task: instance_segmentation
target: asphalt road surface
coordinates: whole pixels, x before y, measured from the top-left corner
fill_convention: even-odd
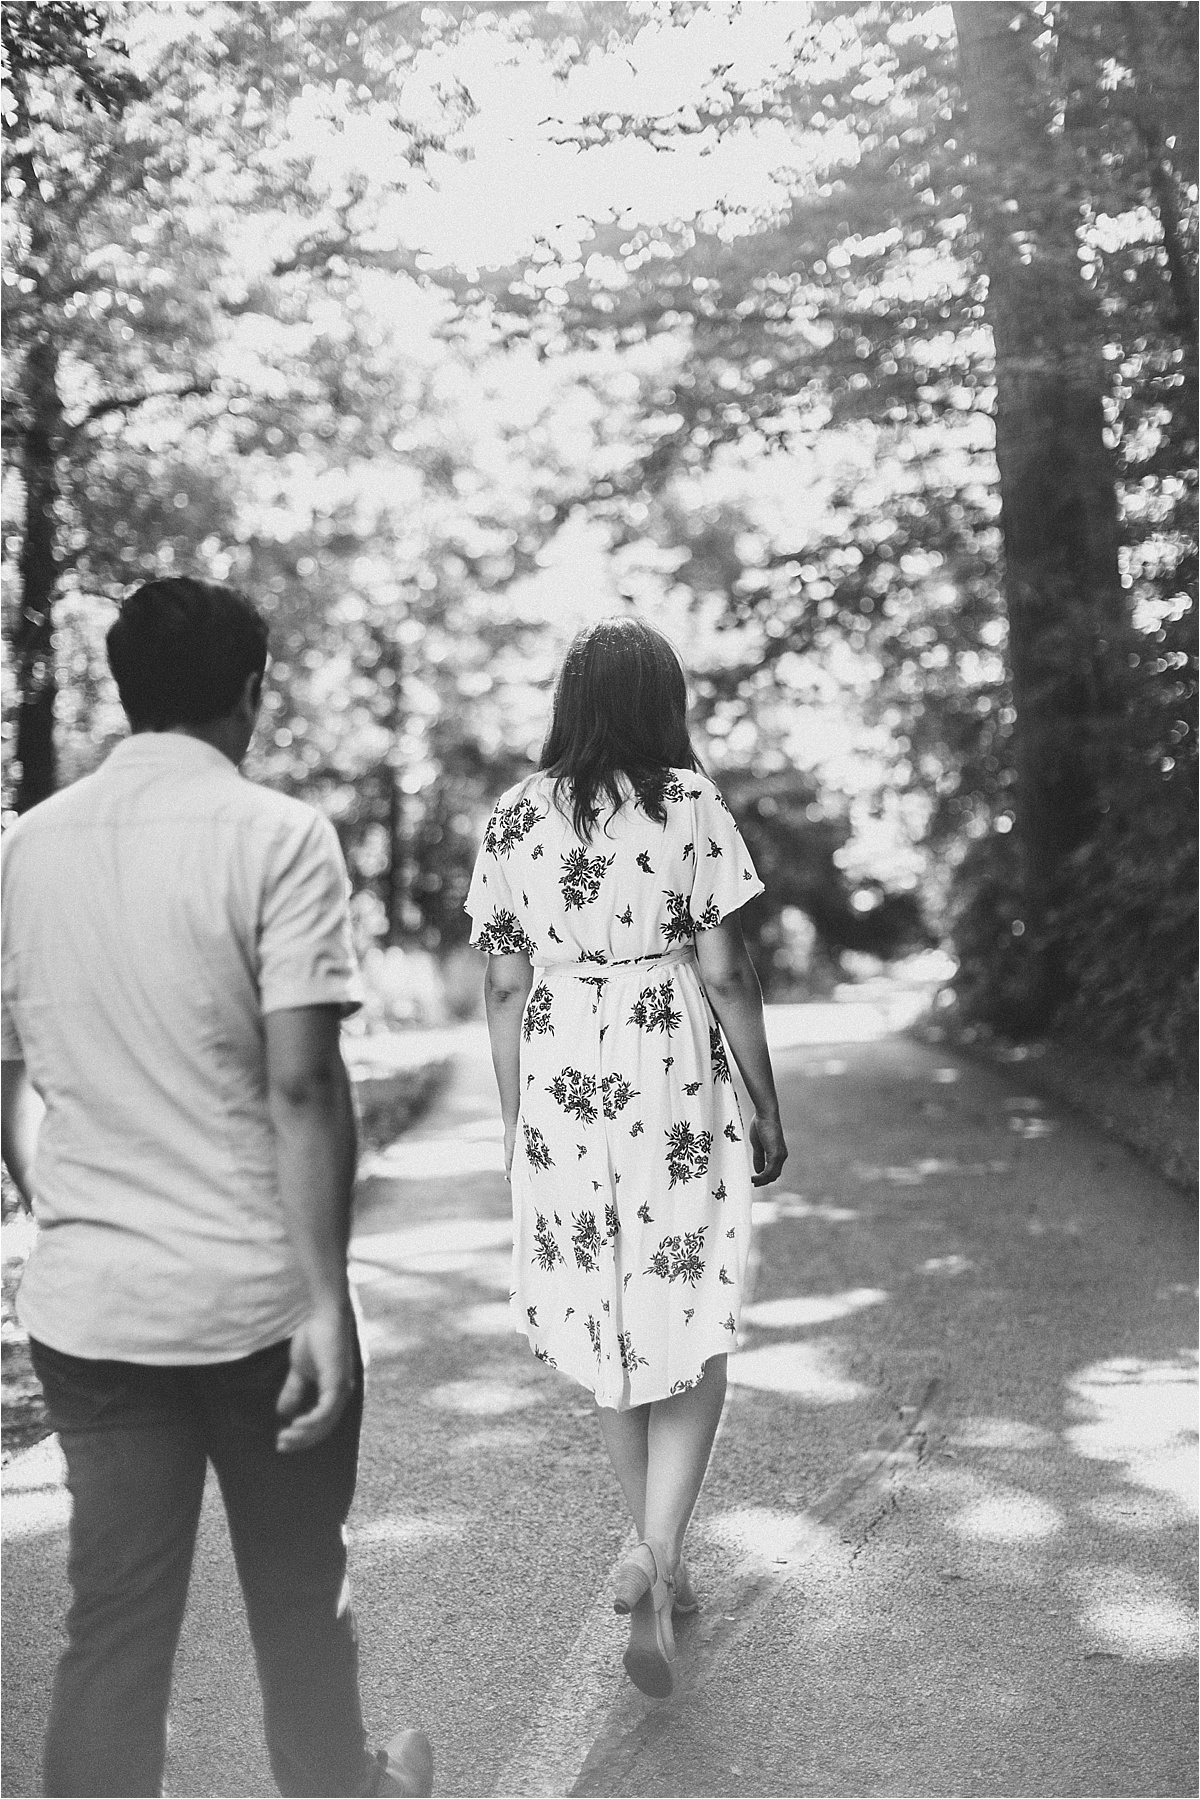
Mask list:
[[[507,1321],[509,1225],[497,1110],[482,1026],[459,1031],[454,1081],[432,1115],[365,1171],[354,1248],[372,1363],[352,1552],[367,1724],[378,1741],[412,1722],[433,1736],[439,1794],[1181,1795],[1195,1792],[1195,1205],[1081,1120],[1047,1109],[1024,1089],[1019,1063],[999,1075],[892,1033],[886,1006],[865,1002],[770,1009],[792,1158],[756,1209],[756,1275],[728,1407],[689,1551],[705,1603],[681,1633],[677,1694],[668,1702],[646,1701],[625,1682],[607,1581],[629,1535],[585,1393],[535,1361]],[[177,1670],[167,1791],[175,1795],[269,1795],[252,1661],[220,1508],[209,1491]],[[4,1794],[36,1793],[38,1748],[65,1600],[65,1498],[53,1439],[15,1458],[4,1480]]]

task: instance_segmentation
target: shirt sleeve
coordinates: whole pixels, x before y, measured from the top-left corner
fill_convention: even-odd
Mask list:
[[[694,799],[694,846],[695,868],[690,907],[697,931],[713,927],[765,890],[732,815],[713,783],[697,780],[698,791]]]
[[[0,959],[2,966],[0,977],[0,1024],[2,1028],[2,1044],[0,1048],[0,1059],[7,1061],[19,1061],[24,1059],[24,1052],[17,1025],[14,1006],[10,1000],[10,994],[15,998],[16,957],[11,953],[8,898],[6,893],[3,910],[4,928]],[[3,859],[6,877],[9,873],[13,836],[10,830],[5,833]]]
[[[330,822],[316,813],[300,835],[290,835],[271,868],[262,907],[259,938],[259,985],[263,1013],[311,1005],[336,1004],[344,1016],[361,1006],[363,995],[352,943],[349,913],[349,881],[337,836]]]
[[[518,918],[509,882],[497,848],[497,807],[490,818],[475,864],[465,906],[472,922],[470,944],[490,954],[508,954],[522,952],[532,956],[534,947]]]

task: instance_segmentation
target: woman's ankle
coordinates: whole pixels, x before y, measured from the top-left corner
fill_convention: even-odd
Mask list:
[[[669,1580],[673,1576],[680,1557],[679,1547],[671,1536],[645,1534],[642,1539],[652,1551],[657,1566],[662,1577]]]

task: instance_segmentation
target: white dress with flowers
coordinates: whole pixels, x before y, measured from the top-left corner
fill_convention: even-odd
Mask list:
[[[713,782],[689,770],[674,770],[665,790],[666,824],[655,823],[632,797],[584,843],[552,799],[550,778],[536,775],[501,796],[489,822],[467,899],[475,944],[491,953],[527,952],[536,968],[521,1031],[521,1106],[512,1174],[514,1218],[513,1315],[537,1356],[591,1389],[601,1405],[623,1409],[681,1392],[698,1380],[708,1357],[734,1349],[750,1235],[750,1160],[726,1051],[698,974],[693,939],[763,890],[744,843]]]

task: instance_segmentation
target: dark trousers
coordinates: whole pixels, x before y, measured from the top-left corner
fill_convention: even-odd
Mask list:
[[[311,1450],[282,1455],[274,1448],[275,1405],[287,1371],[287,1342],[230,1363],[166,1367],[80,1359],[33,1342],[31,1356],[65,1455],[72,1506],[68,1570],[72,1593],[65,1650],[55,1676],[44,1757],[45,1793],[52,1795],[157,1795],[161,1792],[172,1669],[186,1598],[208,1460],[220,1483],[256,1657],[268,1751],[277,1784],[284,1795],[350,1795],[370,1791],[379,1770],[366,1753],[357,1682],[357,1638],[346,1576],[345,1521],[354,1495],[362,1406],[362,1377],[334,1432]]]

